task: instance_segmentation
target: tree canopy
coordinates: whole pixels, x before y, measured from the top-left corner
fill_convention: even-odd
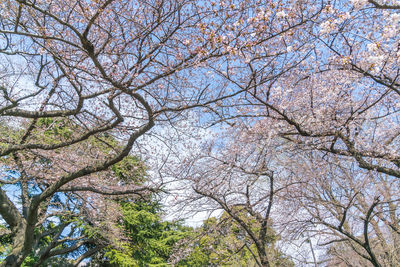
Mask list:
[[[211,1],[189,0],[0,0],[0,216],[1,266],[44,265],[54,261],[72,265],[101,263],[135,265],[247,265],[268,266],[281,265],[368,264],[372,266],[395,266],[400,260],[399,248],[400,154],[399,150],[400,40],[400,3],[390,0],[338,0],[334,1],[232,0]],[[169,218],[183,219],[200,212],[223,215],[208,220],[199,228],[192,229],[174,221],[166,221],[162,209]],[[189,253],[183,257],[178,252],[179,248]]]

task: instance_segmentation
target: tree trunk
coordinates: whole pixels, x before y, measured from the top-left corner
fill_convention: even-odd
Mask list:
[[[270,267],[270,263],[268,259],[268,257],[266,253],[260,253],[260,262],[262,267]]]
[[[29,253],[30,251],[26,249],[24,245],[25,241],[25,229],[27,228],[22,225],[16,234],[14,238],[14,241],[12,245],[12,250],[1,265],[1,266],[14,267],[20,266]]]
[[[24,222],[19,225],[17,230],[13,239],[12,250],[9,255],[5,258],[4,262],[0,266],[3,267],[16,267],[20,266],[32,250],[34,242],[34,224],[28,225]]]

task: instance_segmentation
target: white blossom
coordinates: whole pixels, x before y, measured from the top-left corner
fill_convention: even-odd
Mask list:
[[[287,15],[284,11],[280,11],[276,13],[276,16],[279,18],[283,18],[287,17]]]
[[[368,5],[368,0],[352,0],[351,2],[353,3],[354,7],[359,8],[360,8],[366,5],[367,3]]]

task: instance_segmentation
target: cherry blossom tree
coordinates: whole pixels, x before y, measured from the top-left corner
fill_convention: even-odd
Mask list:
[[[189,201],[189,207],[194,207],[198,210],[210,211],[222,210],[224,215],[213,231],[222,232],[226,230],[223,221],[226,220],[234,225],[238,230],[232,234],[243,243],[236,242],[237,247],[229,250],[239,252],[243,250],[251,253],[253,260],[257,266],[273,266],[281,264],[285,261],[280,247],[275,247],[277,241],[284,233],[290,224],[296,217],[296,202],[289,196],[291,188],[299,184],[294,173],[284,167],[286,156],[286,141],[282,139],[273,141],[269,139],[260,137],[256,132],[236,126],[236,131],[229,131],[224,135],[219,136],[218,143],[210,144],[208,149],[204,149],[194,155],[189,155],[182,179],[187,183],[186,187],[192,186],[193,193],[188,192],[187,198],[183,200],[183,204]],[[286,264],[290,265],[289,260]]]
[[[138,196],[144,197],[151,192],[155,192],[157,188],[146,183],[146,169],[139,159],[132,156],[128,156],[104,172],[79,178],[62,187],[40,204],[38,209],[37,220],[32,235],[32,247],[27,254],[34,259],[36,267],[54,257],[66,257],[76,255],[76,264],[109,246],[115,246],[125,238],[123,233],[117,226],[121,215],[117,198]],[[9,201],[24,217],[29,213],[29,204],[36,196],[41,194],[53,183],[57,181],[52,179],[59,173],[73,171],[77,164],[107,157],[112,149],[118,149],[118,145],[114,138],[96,135],[91,137],[86,141],[75,145],[66,151],[56,150],[31,153],[27,151],[7,157],[2,157],[2,181],[4,193],[4,201]],[[57,121],[47,118],[38,120],[32,134],[32,141],[45,141],[50,145],[62,139],[67,140],[72,138],[72,133],[79,133],[79,128],[65,120]],[[15,237],[12,227],[1,234],[10,241],[6,242],[7,251],[14,249]],[[12,136],[18,135],[18,131],[10,132],[10,126],[1,133]],[[19,134],[27,129],[21,128]],[[37,136],[40,140],[33,140]]]
[[[295,145],[284,138],[270,139],[268,130],[261,135],[258,128],[239,128],[236,124],[236,132],[229,131],[225,139],[218,138],[219,142],[198,154],[189,156],[195,160],[187,161],[187,168],[182,172],[187,183],[186,188],[192,186],[194,192],[184,200],[190,202],[189,207],[194,207],[198,210],[224,210],[224,216],[233,220],[246,238],[249,247],[253,247],[255,262],[261,266],[270,266],[275,260],[268,250],[263,256],[260,250],[264,241],[264,246],[270,248],[274,236],[261,236],[264,230],[276,229],[283,241],[283,247],[291,247],[291,256],[298,264],[322,264],[328,262],[339,264],[355,262],[366,265],[379,266],[395,266],[399,260],[398,204],[400,195],[398,178],[375,171],[362,170],[355,161],[340,155],[329,155],[324,152],[311,150],[306,151],[303,146]],[[304,246],[310,246],[309,255],[295,255],[304,253]],[[294,251],[297,244],[299,251]]]
[[[288,42],[289,48],[285,57],[297,59],[295,67],[288,69],[276,76],[262,68],[266,59],[253,56],[242,63],[244,75],[224,76],[228,81],[242,89],[246,88],[246,96],[237,112],[244,117],[254,117],[253,121],[254,127],[258,127],[260,132],[268,130],[272,136],[278,135],[298,145],[302,145],[307,149],[313,149],[350,158],[356,161],[359,167],[367,170],[376,171],[399,178],[397,141],[398,133],[398,107],[399,40],[398,36],[399,6],[390,2],[364,1],[338,1],[324,6],[318,17],[312,20],[313,23],[308,32],[296,32],[309,35],[302,44],[300,37],[292,37]],[[300,62],[301,55],[306,58]]]
[[[244,91],[228,90],[223,82],[216,79],[209,81],[209,71],[219,70],[225,65],[223,58],[238,53],[240,47],[248,47],[251,43],[244,38],[245,29],[239,30],[244,15],[265,5],[251,1],[214,4],[201,1],[119,1],[115,0],[99,1],[46,1],[15,0],[11,1],[0,1],[1,85],[0,112],[2,125],[1,148],[0,154],[5,168],[10,171],[16,171],[19,175],[6,177],[1,181],[4,186],[12,184],[19,186],[21,207],[3,186],[0,192],[1,205],[0,213],[12,233],[12,249],[2,265],[7,266],[19,266],[31,251],[40,236],[35,233],[35,228],[39,226],[57,210],[52,209],[52,202],[57,193],[78,195],[85,204],[77,203],[82,207],[92,206],[84,215],[93,218],[106,214],[112,216],[117,214],[104,196],[136,194],[144,190],[134,182],[109,171],[125,159],[136,145],[138,138],[151,131],[154,125],[164,123],[173,124],[185,110],[197,107],[217,110],[222,103]],[[55,252],[50,248],[47,254]]]
[[[398,120],[399,26],[399,4],[389,1],[337,1],[325,5],[319,16],[314,21],[305,45],[301,47],[290,45],[287,55],[308,55],[295,66],[278,76],[272,76],[259,66],[266,61],[255,56],[242,64],[245,76],[223,76],[229,81],[240,88],[246,88],[247,93],[238,112],[246,121],[246,125],[259,133],[260,138],[270,139],[283,138],[289,141],[297,152],[292,155],[296,161],[299,155],[310,153],[317,155],[309,160],[317,161],[309,165],[300,159],[295,170],[308,173],[302,178],[319,177],[309,183],[309,190],[313,193],[302,203],[311,215],[310,219],[329,228],[329,232],[342,238],[330,242],[344,241],[346,247],[375,266],[389,265],[397,261],[396,246],[398,233],[392,228],[396,223],[396,204],[399,194],[393,189],[398,187],[399,170],[398,157]],[[331,166],[331,157],[335,159],[336,168]],[[302,191],[304,187],[299,187],[297,192]],[[334,172],[326,173],[333,168]]]
[[[338,166],[361,174],[370,184],[356,184],[357,175],[344,175],[344,170],[332,172],[332,184],[341,179],[350,187],[340,209],[327,220],[308,210],[312,217],[339,235],[346,236],[347,242],[374,264],[383,261],[373,247],[381,246],[383,251],[387,251],[378,232],[382,223],[392,230],[395,219],[383,209],[398,198],[397,192],[383,191],[384,187],[400,178],[400,156],[398,152],[399,40],[400,5],[393,1],[274,1],[218,1],[172,0],[130,1],[112,0],[92,1],[13,0],[0,2],[0,94],[0,155],[5,174],[1,181],[0,200],[0,213],[11,233],[12,249],[2,265],[19,266],[42,237],[35,232],[35,227],[45,227],[56,213],[82,216],[100,229],[106,222],[116,221],[119,209],[109,201],[122,195],[132,197],[160,189],[163,182],[151,179],[144,183],[140,179],[140,161],[135,161],[130,154],[140,155],[143,149],[138,141],[155,136],[159,126],[172,126],[188,118],[188,111],[198,110],[199,124],[210,126],[223,122],[233,129],[234,136],[227,145],[204,152],[187,166],[193,175],[186,177],[200,197],[221,207],[242,227],[257,248],[259,265],[269,265],[265,238],[269,224],[280,221],[270,217],[276,205],[288,206],[290,190],[309,194],[308,187],[299,187],[305,181],[300,174],[309,172],[324,175],[331,156],[343,163]],[[355,224],[364,224],[367,233],[362,236],[345,228],[348,211],[365,218]],[[296,165],[286,155],[293,150],[293,158],[315,152],[321,159],[319,165]],[[260,227],[256,234],[235,212],[239,209],[254,217]],[[64,233],[61,220],[57,231],[51,233],[55,241],[43,255],[59,252],[57,240]],[[316,209],[332,210],[333,199],[323,205],[319,197],[314,196]],[[120,235],[105,227],[102,236],[109,240]],[[372,194],[381,191],[391,195],[383,199]],[[279,151],[281,144],[285,144],[285,154]],[[373,195],[361,197],[360,190]],[[297,177],[293,166],[300,170]],[[89,248],[82,256],[91,254]],[[14,196],[9,192],[18,189]]]
[[[376,172],[362,170],[355,163],[336,156],[328,159],[316,153],[303,153],[303,157],[299,157],[293,162],[294,166],[302,166],[297,171],[298,179],[303,181],[302,185],[296,188],[290,195],[297,200],[304,211],[302,221],[311,223],[310,235],[318,237],[318,246],[327,248],[327,259],[333,262],[344,264],[356,261],[366,265],[381,266],[395,266],[399,260],[398,203],[399,199],[398,178]]]

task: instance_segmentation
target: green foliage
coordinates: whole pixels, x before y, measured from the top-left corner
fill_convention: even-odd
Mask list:
[[[1,120],[0,121],[0,151],[7,149],[11,144],[15,144],[18,143],[23,134],[23,130],[22,129],[18,129],[9,124],[7,121]],[[9,162],[10,157],[8,156],[2,156],[4,157],[0,157],[0,163],[7,165]]]
[[[146,173],[146,168],[144,164],[138,157],[132,156],[128,156],[123,159],[123,160],[112,166],[112,170],[116,176],[120,179],[125,182],[132,182],[132,181],[138,184],[142,184],[146,179],[147,178]]]
[[[54,257],[47,260],[43,263],[38,266],[43,267],[55,266],[59,267],[70,267],[74,266],[72,260],[67,259],[64,257]],[[36,265],[39,259],[40,258],[36,256],[32,253],[33,254],[28,255],[25,259],[21,266],[22,267],[31,267]]]
[[[130,241],[121,244],[121,248],[115,249],[110,249],[104,254],[103,263],[107,262],[113,266],[168,266],[168,260],[176,243],[186,237],[190,232],[190,228],[182,226],[180,222],[170,222],[162,221],[161,216],[161,208],[158,202],[152,201],[142,201],[126,202],[121,203],[123,218],[121,225],[125,231]]]
[[[1,232],[0,239],[0,261],[1,263],[1,259],[6,257],[10,251],[11,249],[11,244],[12,240],[11,235],[8,231],[7,227],[3,226],[5,225],[0,224],[0,234]]]
[[[258,266],[254,257],[258,257],[258,253],[255,246],[242,227],[225,212],[218,218],[210,218],[204,222],[202,226],[195,231],[192,235],[195,241],[191,243],[191,252],[187,255],[179,262],[178,266]],[[275,247],[275,243],[279,237],[272,229],[268,229],[267,233],[268,243],[267,253],[271,261],[271,266],[283,266],[287,267],[294,266],[293,262],[290,260]],[[239,215],[256,234],[259,230],[259,225],[255,220],[243,213]]]
[[[182,226],[180,222],[166,222],[161,220],[161,208],[158,202],[151,201],[122,202],[123,219],[121,225],[129,238],[129,241],[122,243],[119,248],[108,248],[101,258],[94,261],[93,264],[99,264],[103,266],[151,266],[156,267],[169,266],[168,261],[176,250],[188,251],[176,264],[176,266],[189,266],[193,267],[210,266],[258,266],[254,257],[258,257],[257,250],[243,229],[225,212],[220,218],[211,218],[205,221],[202,226],[196,229]],[[268,242],[267,252],[271,261],[271,266],[282,266],[289,267],[294,266],[293,262],[289,259],[275,247],[275,243],[279,238],[273,230],[269,229],[267,234]],[[256,221],[241,214],[240,216],[257,232],[259,228]]]
[[[34,266],[34,265],[39,259],[38,257],[32,254],[31,254],[27,256],[21,266],[22,267],[29,267]]]
[[[202,226],[196,230],[196,236],[199,236],[194,243],[194,246],[190,254],[177,265],[179,266],[255,266],[255,262],[250,250],[244,244],[248,243],[249,248],[255,252],[253,247],[245,238],[240,228],[224,213],[220,218],[210,218],[204,222]]]
[[[44,130],[43,135],[44,141],[50,144],[56,143],[70,139],[73,133],[74,128],[76,128],[71,121],[66,118],[59,118],[55,119],[51,118],[40,118],[37,122],[37,130],[40,129]]]

